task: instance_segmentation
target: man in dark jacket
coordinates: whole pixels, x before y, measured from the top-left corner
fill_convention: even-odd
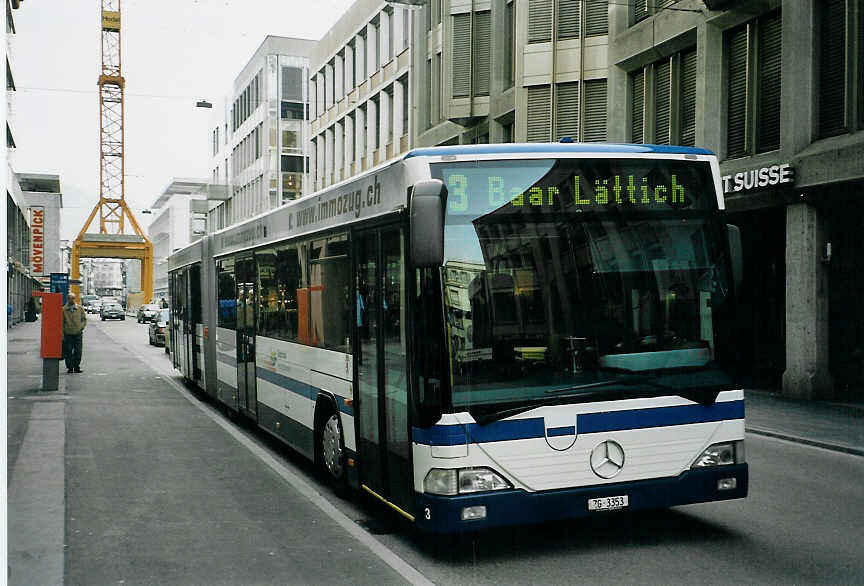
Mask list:
[[[75,303],[75,297],[74,293],[69,293],[66,304],[63,308],[63,343],[64,357],[68,373],[81,373],[80,363],[83,351],[83,332],[86,326],[87,320],[86,314],[83,308]]]

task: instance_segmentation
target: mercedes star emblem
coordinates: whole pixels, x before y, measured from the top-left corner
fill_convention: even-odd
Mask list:
[[[590,461],[592,469],[596,475],[602,478],[607,479],[614,477],[620,472],[623,467],[625,459],[624,451],[620,444],[611,440],[607,440],[597,445],[591,452]]]

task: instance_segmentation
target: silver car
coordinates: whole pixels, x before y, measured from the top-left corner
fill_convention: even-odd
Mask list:
[[[153,321],[156,317],[160,310],[159,305],[155,304],[146,304],[141,306],[138,310],[137,315],[137,319],[138,323],[148,322]]]
[[[125,320],[125,313],[122,308],[119,304],[107,304],[102,306],[100,314],[101,320],[104,321],[107,319],[116,319]]]

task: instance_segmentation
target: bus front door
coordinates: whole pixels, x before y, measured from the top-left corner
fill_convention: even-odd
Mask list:
[[[255,334],[256,272],[255,260],[252,256],[236,258],[237,316],[236,328],[237,344],[237,400],[238,410],[257,421],[256,381],[255,358]]]
[[[195,380],[193,365],[195,327],[192,316],[193,315],[192,308],[194,302],[200,302],[199,298],[194,300],[191,294],[191,274],[188,267],[182,271],[182,291],[183,299],[181,311],[183,323],[183,368],[182,370],[184,377],[191,381]]]
[[[176,334],[174,350],[175,352],[175,364],[185,379],[189,378],[189,373],[187,359],[188,352],[187,319],[185,313],[185,309],[188,299],[187,271],[183,270],[179,270],[176,274],[174,290],[175,294],[170,311],[172,319],[176,324]]]
[[[357,332],[354,357],[357,385],[357,400],[355,417],[360,480],[364,489],[386,500],[408,517],[413,519],[413,475],[411,466],[406,351],[407,346],[404,277],[404,239],[400,228],[387,228],[360,232],[355,239],[355,254],[357,273],[355,287]]]
[[[200,384],[201,388],[205,388],[202,364],[203,340],[199,338],[199,327],[202,321],[201,278],[201,264],[195,264],[189,268],[189,294],[187,308],[188,320],[190,324],[190,370],[192,379]]]

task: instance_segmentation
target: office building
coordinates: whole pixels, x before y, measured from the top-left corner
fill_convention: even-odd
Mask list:
[[[210,183],[227,186],[228,198],[210,207],[208,230],[214,231],[277,207],[310,191],[307,181],[307,160],[305,146],[308,142],[308,56],[316,43],[309,40],[267,36],[234,81],[233,88],[216,112],[210,132]]]

